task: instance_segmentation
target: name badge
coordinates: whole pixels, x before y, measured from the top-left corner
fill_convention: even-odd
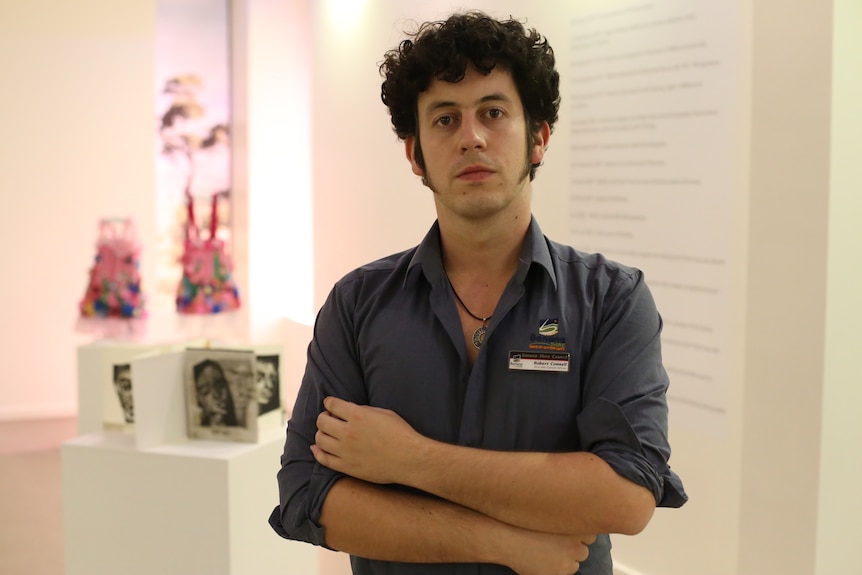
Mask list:
[[[569,372],[570,354],[565,352],[545,352],[523,351],[509,351],[509,370],[537,371],[548,372]]]

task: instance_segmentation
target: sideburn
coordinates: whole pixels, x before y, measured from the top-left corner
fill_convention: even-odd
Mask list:
[[[531,161],[531,150],[535,140],[535,135],[530,126],[530,121],[527,122],[526,139],[526,153],[524,169],[521,179],[529,177],[532,182],[534,175],[534,167]]]

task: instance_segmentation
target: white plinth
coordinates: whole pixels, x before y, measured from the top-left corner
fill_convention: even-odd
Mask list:
[[[79,437],[62,445],[62,457],[66,575],[306,575],[318,573],[318,548],[306,544],[287,541],[274,534],[266,521],[278,498],[275,475],[283,445],[283,434],[275,433],[255,444],[196,441],[139,450],[132,435],[98,433]]]

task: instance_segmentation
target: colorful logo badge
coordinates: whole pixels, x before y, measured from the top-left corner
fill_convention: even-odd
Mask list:
[[[540,326],[538,332],[541,336],[549,337],[557,335],[559,332],[559,319],[544,319]]]
[[[566,339],[560,333],[559,318],[548,318],[540,321],[538,327],[537,333],[531,334],[529,349],[532,350],[555,351],[562,351],[566,349]]]

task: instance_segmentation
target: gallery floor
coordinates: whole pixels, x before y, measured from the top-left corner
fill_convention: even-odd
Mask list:
[[[60,444],[76,435],[77,425],[75,418],[34,421],[0,421],[0,519],[0,575],[63,575],[63,545]]]

